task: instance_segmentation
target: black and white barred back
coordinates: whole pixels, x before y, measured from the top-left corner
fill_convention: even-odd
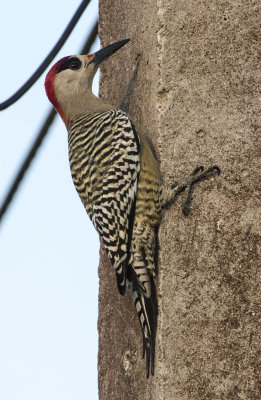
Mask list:
[[[72,123],[69,132],[69,157],[72,176],[76,189],[91,219],[103,242],[116,273],[120,293],[124,293],[126,277],[126,263],[127,263],[137,187],[138,176],[140,168],[139,155],[139,140],[133,129],[128,116],[120,110],[113,110],[102,113],[91,113],[79,118]]]
[[[138,315],[143,334],[143,346],[146,357],[147,375],[149,374],[150,366],[153,374],[154,363],[155,319],[155,310],[151,298],[151,286],[155,278],[154,251],[154,229],[150,227],[143,221],[147,218],[151,218],[155,213],[151,204],[149,210],[150,215],[146,215],[146,205],[151,202],[154,204],[155,194],[152,189],[158,177],[144,177],[140,183],[140,190],[141,196],[137,196],[137,191],[141,168],[140,151],[140,139],[127,114],[120,110],[111,110],[101,113],[89,113],[74,120],[69,129],[69,157],[72,176],[76,189],[106,249],[116,273],[118,287],[121,294],[125,292],[126,282]],[[156,211],[159,215],[159,204]],[[156,197],[159,199],[159,192]],[[152,169],[148,165],[148,170]],[[135,217],[136,205],[137,212]]]

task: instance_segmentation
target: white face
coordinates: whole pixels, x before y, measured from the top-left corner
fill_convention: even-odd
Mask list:
[[[54,82],[54,87],[57,100],[59,104],[66,114],[66,110],[69,109],[72,111],[72,107],[77,104],[79,108],[79,101],[89,93],[91,92],[92,86],[93,77],[97,70],[97,65],[96,67],[94,63],[90,63],[91,59],[84,55],[79,56],[71,57],[61,66],[61,70],[57,73]]]
[[[65,57],[60,60],[51,68],[47,74],[45,82],[45,87],[47,95],[50,101],[59,113],[67,126],[74,118],[87,112],[103,112],[113,109],[112,105],[104,103],[101,99],[97,98],[92,92],[92,86],[93,78],[98,68],[99,64],[112,55],[130,40],[126,39],[109,45],[93,54]]]

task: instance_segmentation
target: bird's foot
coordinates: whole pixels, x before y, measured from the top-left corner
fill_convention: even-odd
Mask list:
[[[184,190],[184,198],[182,204],[182,211],[185,216],[188,216],[190,212],[190,203],[192,198],[193,188],[194,184],[201,181],[209,178],[215,175],[219,175],[220,173],[220,169],[218,166],[214,166],[210,167],[206,170],[205,171],[203,166],[200,166],[195,169],[192,174],[188,176],[186,180],[183,183],[179,184],[174,184],[172,187],[174,191],[174,195],[175,197]]]

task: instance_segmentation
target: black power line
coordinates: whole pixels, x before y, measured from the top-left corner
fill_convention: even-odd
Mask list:
[[[66,28],[64,32],[54,47],[50,52],[42,63],[30,78],[24,83],[22,87],[9,98],[5,101],[0,104],[0,111],[4,110],[21,98],[33,85],[39,78],[53,60],[67,39],[77,23],[79,19],[88,5],[91,0],[83,0],[73,17]]]
[[[36,153],[40,146],[50,127],[54,119],[56,114],[56,110],[52,109],[49,113],[45,121],[40,130],[38,135],[26,157],[16,177],[13,182],[3,203],[0,209],[0,223],[3,216],[10,204],[20,184]]]
[[[10,188],[0,209],[0,225],[4,215],[10,205],[15,194],[19,186],[22,181],[25,174],[28,169],[42,142],[48,132],[51,125],[52,124],[57,113],[56,113],[55,109],[51,109],[40,130],[26,157],[15,178]],[[81,54],[85,54],[89,53],[90,49],[96,38],[98,31],[98,22],[97,20],[81,51]]]

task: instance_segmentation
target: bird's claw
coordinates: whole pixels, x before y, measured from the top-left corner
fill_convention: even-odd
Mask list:
[[[206,170],[205,171],[203,166],[198,166],[188,178],[184,189],[185,193],[184,198],[182,205],[182,211],[185,216],[188,216],[190,212],[190,203],[192,198],[193,186],[196,182],[207,179],[217,174],[218,176],[220,173],[220,169],[218,166],[214,165],[215,166],[210,167]]]

